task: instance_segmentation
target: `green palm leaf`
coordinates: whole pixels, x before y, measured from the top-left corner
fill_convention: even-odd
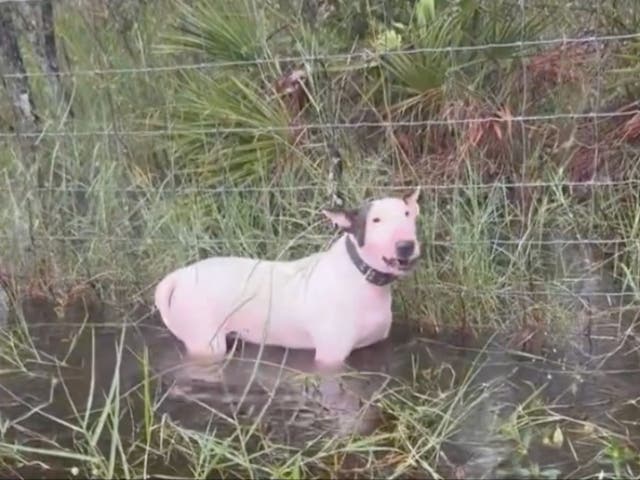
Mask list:
[[[259,7],[259,3],[251,0],[192,0],[186,1],[176,0],[181,13],[174,33],[167,35],[162,49],[167,53],[186,52],[193,52],[203,54],[208,58],[218,61],[238,62],[254,60],[265,57],[265,49],[263,43],[266,19]]]
[[[220,74],[212,77],[197,73],[185,81],[182,92],[178,95],[174,126],[177,132],[174,139],[185,169],[198,171],[207,181],[216,182],[222,179],[247,179],[275,161],[283,150],[288,148],[290,115],[280,98],[259,88],[254,80],[246,77]],[[240,131],[225,132],[224,129],[240,129]]]

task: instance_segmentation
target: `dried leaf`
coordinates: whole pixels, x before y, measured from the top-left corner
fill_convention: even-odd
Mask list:
[[[415,156],[414,153],[414,137],[409,134],[403,133],[401,132],[396,134],[396,140],[400,148],[404,154],[409,160],[413,160]]]
[[[501,140],[503,139],[502,132],[498,124],[496,123],[493,124],[494,131],[499,140]]]
[[[296,70],[279,79],[276,83],[275,88],[276,92],[284,98],[288,111],[292,118],[296,118],[300,113],[307,103],[309,99],[305,85],[307,77],[305,70]]]

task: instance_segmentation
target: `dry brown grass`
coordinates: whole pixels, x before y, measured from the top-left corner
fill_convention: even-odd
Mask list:
[[[577,92],[588,91],[596,82],[595,68],[604,69],[610,64],[615,46],[585,41],[579,43],[563,44],[546,49],[528,59],[524,69],[516,69],[505,83],[504,101],[498,104],[472,97],[443,102],[436,117],[450,123],[420,128],[398,128],[394,133],[395,144],[402,157],[413,166],[416,173],[425,183],[444,184],[460,181],[470,166],[473,172],[483,183],[502,182],[512,183],[541,181],[547,166],[562,168],[569,182],[614,181],[626,178],[635,167],[624,151],[637,146],[640,140],[640,102],[619,100],[624,105],[602,110],[612,115],[601,114],[597,117],[579,117],[574,120],[564,118],[523,122],[516,118],[521,114],[532,116],[544,114],[545,103],[569,88]],[[513,189],[509,194],[513,202],[522,206],[527,210],[537,195],[535,188],[521,187]],[[527,75],[527,103],[523,111],[517,103],[522,97],[523,73]],[[574,189],[573,194],[580,195],[590,189]]]

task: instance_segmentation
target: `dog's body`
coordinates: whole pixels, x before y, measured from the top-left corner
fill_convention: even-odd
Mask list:
[[[322,365],[340,365],[353,350],[384,340],[388,336],[392,320],[390,282],[408,270],[419,254],[415,237],[415,217],[418,211],[415,194],[404,199],[389,199],[377,200],[358,212],[324,212],[346,232],[328,250],[293,261],[267,261],[236,257],[209,258],[177,270],[165,277],[156,287],[155,302],[163,321],[174,335],[181,340],[191,355],[207,355],[218,361],[226,355],[226,335],[234,333],[247,342],[301,349],[315,349],[315,361]],[[415,246],[405,258],[384,255],[391,249],[380,245],[392,243],[392,249],[408,240]],[[368,222],[381,223],[382,215],[387,216],[388,228],[368,226]],[[394,215],[401,211],[403,218],[394,225]]]

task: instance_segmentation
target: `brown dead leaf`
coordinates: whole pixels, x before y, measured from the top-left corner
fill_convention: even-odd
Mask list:
[[[496,123],[493,124],[494,131],[499,140],[503,140],[502,132],[498,124]]]
[[[5,287],[9,285],[11,279],[9,273],[5,271],[1,270],[0,271],[0,286],[4,286]]]
[[[308,95],[307,84],[308,77],[307,72],[303,69],[298,69],[292,71],[278,79],[275,84],[275,91],[283,100],[291,119],[289,140],[292,145],[298,145],[306,133],[306,129],[301,120],[301,115],[304,108],[310,99]]]
[[[440,332],[440,328],[438,323],[436,319],[431,315],[427,315],[420,320],[420,326],[422,330],[427,336],[432,337],[437,337]]]
[[[395,138],[398,145],[403,153],[410,162],[414,161],[416,156],[415,151],[415,140],[414,136],[408,133],[400,132],[395,133]]]
[[[287,97],[287,104],[290,114],[294,117],[300,113],[309,100],[307,88],[307,82],[308,76],[306,71],[302,69],[297,69],[281,77],[276,81],[275,88],[276,93],[281,96]]]
[[[624,123],[622,130],[622,140],[629,142],[633,142],[640,139],[640,113],[636,113],[631,119]]]

